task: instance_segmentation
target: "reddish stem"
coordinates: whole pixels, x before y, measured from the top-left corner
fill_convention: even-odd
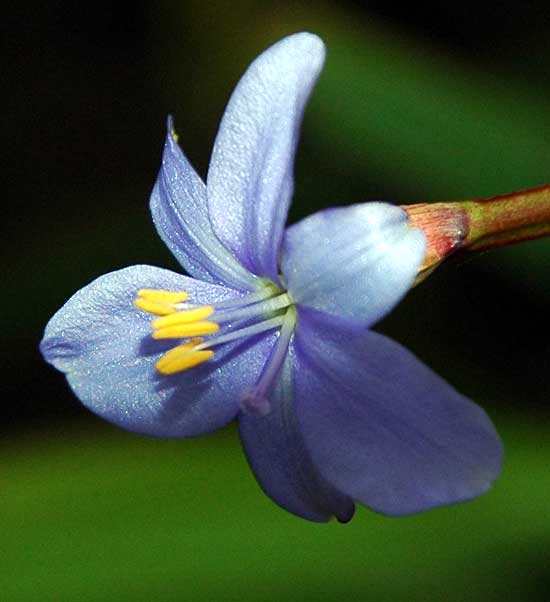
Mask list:
[[[513,193],[486,198],[451,202],[423,203],[402,207],[408,212],[411,224],[424,230],[427,240],[427,250],[425,259],[419,271],[419,280],[423,279],[442,261],[457,250],[481,250],[550,235],[550,184],[540,187]]]

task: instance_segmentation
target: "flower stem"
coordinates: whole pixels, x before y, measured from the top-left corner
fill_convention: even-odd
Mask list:
[[[468,235],[464,241],[463,246],[471,250],[480,250],[514,243],[550,235],[550,185],[505,195],[496,196],[490,198],[459,203],[464,207],[469,219],[469,230]]]
[[[422,280],[445,259],[458,250],[476,251],[515,243],[550,235],[550,184],[528,190],[482,199],[471,199],[463,201],[415,204],[401,207],[408,213],[411,224],[423,230],[427,239],[427,249],[425,259],[419,270],[417,282]]]

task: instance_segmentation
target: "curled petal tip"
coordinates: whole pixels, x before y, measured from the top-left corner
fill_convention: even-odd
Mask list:
[[[347,508],[339,514],[334,515],[340,524],[346,524],[351,521],[355,514],[355,504],[349,504],[348,508]]]

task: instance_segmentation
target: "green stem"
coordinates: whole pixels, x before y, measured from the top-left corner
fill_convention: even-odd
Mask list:
[[[465,210],[468,220],[468,233],[461,246],[469,250],[480,250],[519,242],[550,235],[550,186],[546,185],[528,190],[489,198],[462,202],[457,203]]]

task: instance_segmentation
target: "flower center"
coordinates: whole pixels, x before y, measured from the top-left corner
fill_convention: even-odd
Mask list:
[[[235,299],[231,299],[210,305],[195,305],[187,292],[150,289],[140,289],[134,302],[136,307],[158,317],[151,322],[152,336],[156,340],[177,339],[181,342],[160,357],[155,366],[162,375],[171,375],[194,367],[214,357],[213,347],[271,330],[279,329],[279,335],[259,378],[252,389],[243,393],[242,404],[245,410],[261,414],[269,412],[268,395],[283,363],[296,323],[296,310],[290,295],[270,282],[265,282],[258,291]]]

